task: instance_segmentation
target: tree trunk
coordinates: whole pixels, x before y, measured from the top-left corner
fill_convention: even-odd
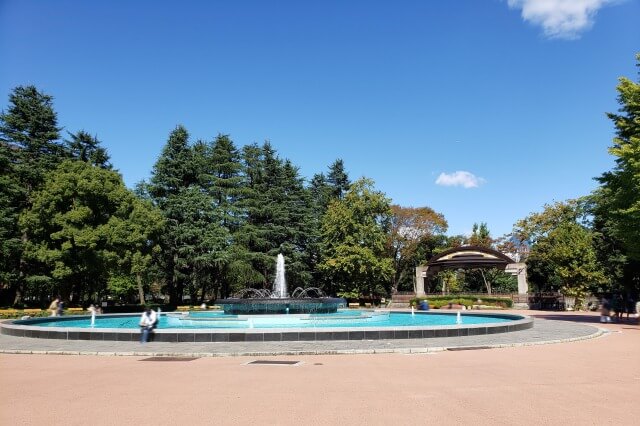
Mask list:
[[[16,289],[14,298],[13,303],[14,306],[20,303],[22,299],[22,288],[23,284],[20,282],[16,285]]]
[[[405,272],[403,269],[396,277],[395,273],[394,275],[391,292],[392,295],[397,293],[399,284],[402,280],[404,278]],[[415,282],[414,284],[414,293],[415,291]]]
[[[177,258],[178,258],[177,254],[174,254],[171,268],[172,274],[171,281],[170,298],[170,302],[175,305],[182,305],[182,289],[180,288],[180,284],[178,278],[178,272],[176,268]]]
[[[22,252],[20,256],[19,265],[18,283],[17,283],[15,295],[13,304],[15,305],[21,303],[23,294],[23,288],[26,277],[26,272],[27,266],[26,262],[24,258],[24,252]],[[24,231],[21,238],[23,248],[28,240],[27,234]]]
[[[484,273],[482,269],[480,269],[480,272],[481,274],[487,290],[487,294],[490,295],[492,294],[491,282],[487,281]]]
[[[197,303],[198,297],[197,293],[198,293],[197,281],[192,284],[189,289],[189,294],[191,303],[190,304],[192,305],[196,303]]]
[[[201,286],[201,293],[199,302],[200,304],[204,303],[206,290],[206,280],[203,280]]]
[[[140,302],[141,306],[146,304],[144,293],[144,289],[143,289],[141,273],[137,272],[139,273],[136,273],[136,278],[139,295]]]

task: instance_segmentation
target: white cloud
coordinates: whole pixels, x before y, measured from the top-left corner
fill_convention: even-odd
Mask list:
[[[608,4],[615,2],[617,0],[507,0],[509,7],[513,9],[522,9],[522,19],[533,24],[542,26],[545,35],[550,38],[575,39],[580,37],[580,33],[590,28],[593,24],[593,19],[599,9]]]
[[[478,177],[471,173],[466,171],[457,171],[450,174],[445,173],[441,173],[438,177],[435,183],[442,186],[462,186],[465,188],[474,188],[480,185],[485,182],[485,179]]]

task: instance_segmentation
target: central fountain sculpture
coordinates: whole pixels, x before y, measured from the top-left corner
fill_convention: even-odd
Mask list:
[[[340,308],[346,307],[346,299],[326,297],[320,288],[315,287],[303,288],[298,287],[289,295],[285,275],[285,262],[283,254],[277,254],[276,273],[272,290],[247,288],[241,291],[232,297],[216,301],[217,305],[221,306],[225,314],[238,315],[273,314],[297,314],[320,313],[334,313]]]

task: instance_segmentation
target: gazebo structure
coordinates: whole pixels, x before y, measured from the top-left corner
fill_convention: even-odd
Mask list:
[[[478,246],[462,246],[445,251],[434,257],[425,265],[416,267],[416,296],[425,296],[424,281],[430,276],[442,270],[451,269],[497,268],[517,277],[518,287],[518,293],[523,296],[528,294],[528,286],[526,278],[526,264],[515,262],[509,256],[490,248]]]

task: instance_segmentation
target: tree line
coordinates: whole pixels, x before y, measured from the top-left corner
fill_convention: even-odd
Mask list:
[[[577,200],[556,203],[517,222],[512,233],[500,239],[493,239],[485,223],[475,224],[471,236],[446,236],[447,220],[430,207],[404,207],[396,205],[366,177],[352,182],[340,158],[307,181],[292,162],[281,157],[269,142],[237,146],[229,135],[220,134],[209,140],[193,140],[183,125],[171,131],[147,181],[139,182],[133,190],[126,187],[97,136],[86,131],[64,132],[58,123],[52,97],[31,86],[16,87],[9,96],[8,107],[0,115],[0,304],[43,304],[56,293],[78,304],[111,296],[145,304],[147,295],[168,295],[171,304],[180,304],[187,295],[193,303],[227,297],[247,287],[270,288],[275,272],[275,257],[281,252],[287,261],[287,279],[290,287],[321,287],[329,294],[349,297],[392,294],[400,290],[413,290],[414,268],[445,249],[465,244],[490,246],[511,254],[520,253],[529,265],[529,278],[535,291],[560,291],[578,296],[591,292],[623,291],[637,294],[640,283],[640,188],[639,85],[623,77],[618,86],[620,113],[609,115],[617,129],[610,151],[617,161],[615,167],[598,178],[600,186],[594,193]],[[499,271],[444,271],[427,287],[433,291],[515,291],[515,279]]]
[[[0,114],[0,250],[0,285],[2,304],[42,303],[57,294],[78,304],[111,296],[145,303],[147,295],[168,295],[171,304],[180,304],[187,295],[194,303],[229,296],[247,287],[270,288],[275,271],[275,257],[281,252],[286,258],[289,287],[318,286],[330,294],[361,295],[387,294],[397,290],[417,260],[416,246],[430,238],[442,238],[447,227],[444,217],[427,207],[417,209],[397,207],[365,177],[352,183],[341,159],[330,165],[326,173],[317,173],[307,182],[290,160],[281,158],[269,142],[238,147],[228,135],[220,134],[210,140],[192,140],[186,128],[180,125],[171,131],[148,179],[129,190],[110,161],[109,154],[95,135],[83,130],[63,135],[51,97],[32,86],[19,86],[10,93],[8,108]],[[421,230],[412,239],[393,230],[394,221],[403,220],[405,228],[415,226]]]

